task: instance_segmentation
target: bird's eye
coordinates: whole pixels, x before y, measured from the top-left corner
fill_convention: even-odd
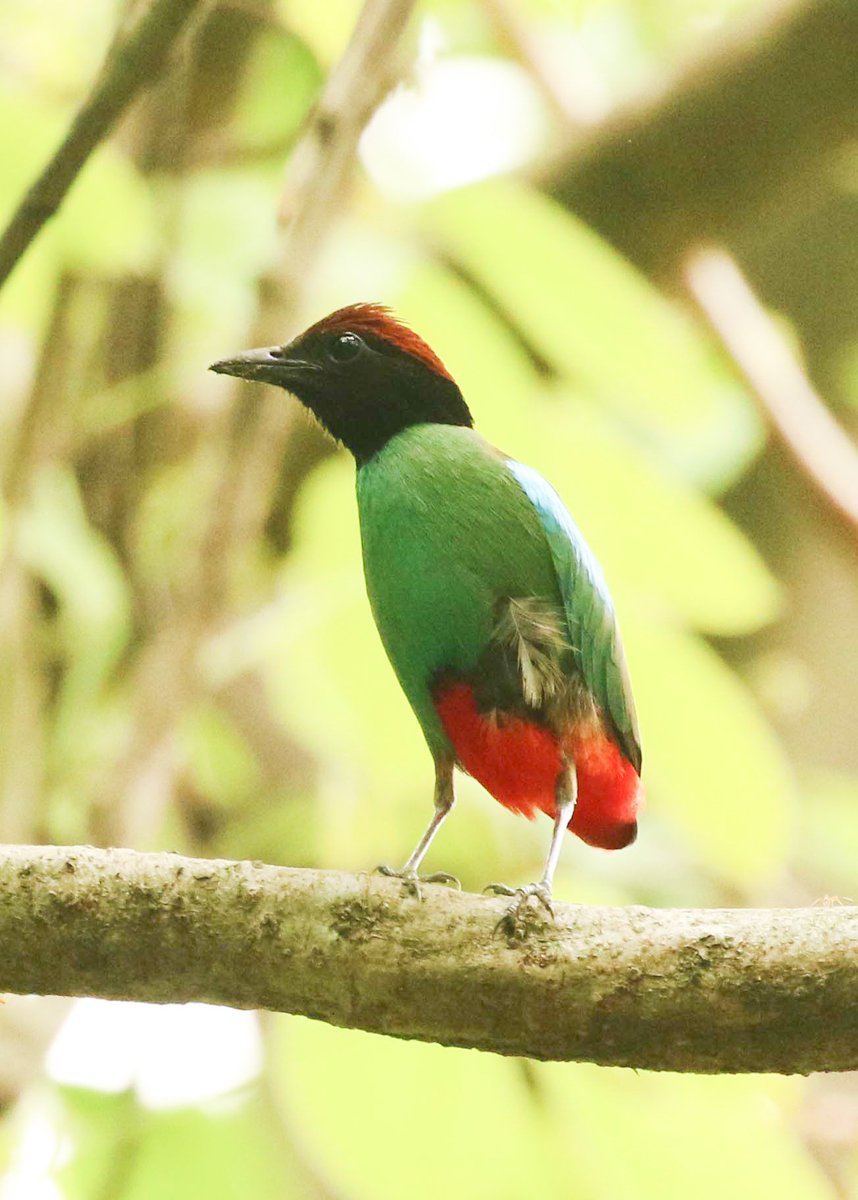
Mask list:
[[[354,359],[364,347],[364,343],[361,338],[349,331],[341,334],[333,341],[328,350],[329,357],[336,363],[343,363]]]

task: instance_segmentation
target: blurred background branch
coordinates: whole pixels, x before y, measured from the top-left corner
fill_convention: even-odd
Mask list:
[[[723,252],[708,249],[691,255],[684,271],[689,291],[756,397],[768,423],[807,478],[854,531],[858,532],[858,449],[833,417],[822,398],[815,391],[783,332],[763,309],[733,257]]]
[[[200,6],[200,0],[154,0],[128,31],[121,33],[119,45],[110,52],[90,95],[75,117],[63,141],[42,172],[25,195],[0,238],[0,287],[6,279],[47,220],[57,212],[66,194],[90,156],[138,93],[156,80],[179,35]]]
[[[576,137],[566,154],[545,176],[549,192],[600,231],[635,262],[662,279],[680,271],[685,254],[700,243],[747,243],[759,222],[787,221],[792,207],[802,208],[820,195],[821,179],[832,154],[858,137],[858,81],[855,70],[855,47],[858,42],[858,7],[840,0],[794,0],[757,7],[750,19],[712,39],[714,43],[642,97],[612,113],[583,140]]]
[[[234,601],[232,582],[245,553],[258,545],[280,475],[300,479],[300,469],[290,470],[290,434],[296,424],[306,429],[305,420],[273,393],[256,400],[239,387],[208,423],[199,424],[195,432],[199,485],[210,491],[197,541],[165,620],[158,622],[137,656],[135,694],[137,707],[127,747],[103,786],[94,834],[99,843],[140,843],[161,817],[152,807],[153,793],[169,804],[179,767],[173,748],[178,725],[206,683],[201,677],[199,658],[204,642],[230,614]],[[294,324],[295,313],[352,178],[358,136],[394,79],[398,42],[413,6],[413,0],[366,0],[341,58],[332,70],[290,158],[279,211],[284,231],[274,264],[259,278],[257,307],[247,339],[251,344],[283,342]],[[135,822],[132,838],[118,825],[115,796],[124,796],[124,821],[132,811],[142,815],[143,825]],[[319,454],[305,456],[310,467]],[[303,447],[302,433],[295,440]]]

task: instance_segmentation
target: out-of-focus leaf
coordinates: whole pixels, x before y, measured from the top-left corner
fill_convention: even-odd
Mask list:
[[[144,1117],[132,1091],[106,1092],[77,1087],[62,1086],[54,1089],[52,1098],[57,1104],[56,1118],[58,1135],[66,1142],[66,1149],[55,1177],[69,1200],[83,1200],[112,1190],[120,1195]]]
[[[150,187],[126,157],[113,144],[107,144],[95,153],[70,191],[55,221],[55,233],[59,255],[64,264],[73,269],[116,275],[125,272],[144,272],[154,262],[160,239],[160,222]]]
[[[52,151],[63,130],[63,114],[58,106],[53,107],[34,95],[28,96],[25,103],[20,92],[11,86],[0,86],[0,148],[4,169],[0,174],[0,207],[11,212],[22,194],[32,182],[43,163]]]
[[[661,458],[687,477],[714,484],[731,479],[757,449],[762,435],[753,408],[737,386],[722,376],[715,361],[690,322],[588,227],[545,197],[510,180],[497,180],[449,194],[429,207],[424,218],[429,230],[442,246],[486,287],[541,353],[563,375],[588,387],[656,448]]]
[[[0,175],[0,211],[5,222],[16,208],[21,197],[34,180],[43,162],[61,136],[62,114],[33,96],[23,97],[16,89],[0,86],[0,161],[4,165]],[[0,291],[0,315],[5,323],[36,329],[45,320],[51,304],[56,280],[56,254],[50,226],[36,241]]]
[[[473,410],[477,427],[505,452],[541,470],[568,502],[572,512],[621,594],[635,596],[701,630],[725,636],[749,632],[775,617],[780,603],[779,590],[754,546],[710,499],[669,475],[585,396],[545,390],[506,327],[481,304],[463,284],[439,268],[419,268],[403,296],[403,310],[442,354]]]
[[[79,410],[75,415],[77,427],[87,435],[101,435],[125,425],[129,425],[137,418],[170,402],[172,386],[161,367],[155,367],[130,376],[82,398]]]
[[[22,558],[54,591],[60,603],[69,650],[78,662],[78,685],[94,691],[124,647],[130,627],[130,605],[126,580],[114,551],[88,522],[74,475],[64,465],[42,468],[33,487],[31,505],[21,514],[17,534],[17,548]]]
[[[797,849],[799,870],[810,878],[812,885],[843,894],[850,903],[858,902],[858,792],[858,777],[830,772],[817,772],[810,777],[805,787],[805,802],[802,807],[801,834]]]
[[[533,1196],[549,1199],[569,1196],[569,1181],[561,1177],[545,1135],[540,1110],[533,1104],[516,1060],[389,1039],[296,1019],[277,1023],[278,1046],[274,1079],[287,1123],[294,1128],[315,1169],[335,1194],[359,1200],[435,1200],[442,1195],[479,1200]]]
[[[127,582],[112,547],[88,523],[73,473],[63,465],[43,468],[36,480],[29,508],[20,515],[16,547],[22,559],[50,587],[60,605],[56,631],[60,642],[58,650],[65,662],[51,733],[51,757],[62,789],[71,794],[80,780],[76,771],[89,769],[110,744],[115,734],[116,716],[105,703],[104,685],[128,641],[131,625],[130,602]]]
[[[343,457],[337,457],[315,473],[302,494],[295,517],[295,543],[284,581],[290,589],[290,602],[279,631],[284,683],[280,700],[303,739],[329,754],[333,748],[330,733],[335,730],[339,752],[356,754],[364,764],[385,763],[391,777],[399,778],[403,767],[412,763],[414,749],[423,742],[381,647],[364,591],[354,486],[354,466]],[[362,700],[367,692],[372,692],[369,707]]]
[[[522,425],[531,423],[533,402],[542,382],[525,349],[515,338],[510,328],[499,319],[461,278],[436,262],[421,262],[412,266],[396,293],[396,310],[440,355],[455,379],[472,411],[477,426],[494,442],[505,430],[506,414],[522,412]]]
[[[227,805],[261,787],[258,765],[246,742],[225,715],[212,705],[204,705],[193,711],[183,725],[182,738],[191,777],[203,795],[211,802]]]
[[[284,579],[289,597],[263,650],[271,694],[289,729],[327,765],[328,779],[322,779],[323,811],[326,815],[325,861],[343,863],[372,861],[374,855],[391,853],[390,840],[379,836],[385,825],[398,825],[397,815],[410,794],[416,798],[423,819],[419,798],[431,796],[432,766],[422,735],[386,659],[364,594],[354,491],[354,467],[339,457],[317,471],[302,495],[296,521],[297,540]],[[366,805],[373,813],[373,822],[366,821]]]
[[[119,1195],[125,1200],[150,1200],[154,1197],[181,1197],[185,1200],[232,1200],[241,1195],[258,1200],[283,1200],[300,1195],[297,1173],[270,1130],[261,1102],[237,1095],[199,1108],[183,1108],[153,1112],[142,1109],[131,1094],[107,1095],[82,1089],[62,1088],[60,1093],[63,1107],[61,1126],[72,1142],[70,1162],[57,1174],[70,1200],[85,1200],[98,1195]]]
[[[0,9],[0,44],[7,48],[7,63],[3,78],[20,85],[20,100],[32,101],[36,90],[53,100],[59,119],[66,123],[74,105],[88,92],[109,47],[116,23],[116,9],[110,0],[93,0],[85,6],[58,4],[32,4],[25,0],[5,0]],[[36,144],[34,153],[47,156],[54,145],[43,146]]]
[[[800,1081],[751,1077],[701,1077],[658,1074],[562,1064],[533,1064],[535,1087],[555,1143],[567,1162],[562,1174],[576,1186],[572,1194],[609,1200],[619,1197],[660,1200],[670,1196],[720,1200],[727,1195],[771,1195],[783,1200],[831,1200],[830,1188],[819,1167],[799,1145],[792,1127],[792,1113],[801,1095]]]
[[[700,863],[741,888],[770,880],[783,863],[795,830],[795,785],[783,751],[746,689],[717,655],[704,642],[690,634],[648,622],[629,612],[623,625],[641,718],[644,750],[644,779],[650,783],[653,805],[685,839]]]
[[[320,81],[320,71],[316,61],[302,42],[285,34],[281,28],[272,28],[257,39],[245,72],[244,82],[236,109],[234,124],[236,135],[247,148],[283,144],[297,129]]]
[[[527,1063],[337,1029],[299,1019],[283,1018],[277,1024],[278,1059],[274,1079],[288,1125],[296,1130],[317,1171],[335,1192],[360,1200],[383,1200],[408,1194],[416,1200],[443,1194],[483,1198],[538,1196],[582,1200],[660,1200],[673,1195],[715,1200],[728,1195],[767,1194],[768,1180],[786,1200],[829,1200],[829,1189],[818,1168],[797,1144],[789,1123],[802,1086],[798,1081],[749,1078],[701,1078],[657,1075],[568,1064]]]
[[[292,32],[306,42],[326,68],[336,60],[344,49],[360,8],[359,0],[329,0],[323,8],[312,0],[288,0],[288,4],[281,0],[283,18]]]
[[[123,1193],[123,1200],[150,1200],[154,1197],[176,1196],[186,1200],[233,1200],[237,1197],[252,1197],[256,1200],[285,1200],[300,1196],[298,1182],[281,1151],[279,1142],[258,1103],[248,1103],[236,1098],[200,1108],[149,1113],[142,1132],[130,1179]]]
[[[535,457],[570,502],[573,513],[624,595],[630,590],[649,607],[666,610],[684,622],[708,633],[730,636],[753,631],[777,616],[781,592],[754,546],[712,500],[659,470],[653,460],[579,399],[570,398],[558,416],[543,423],[537,450],[534,423],[530,432]]]
[[[207,459],[204,451],[201,457],[187,457],[153,471],[150,484],[141,500],[134,518],[133,541],[135,560],[138,569],[152,586],[158,586],[165,594],[186,579],[189,564],[193,563],[214,486],[214,474],[219,466],[213,455]]]
[[[210,851],[214,856],[235,859],[246,859],[291,866],[310,867],[329,865],[358,870],[361,864],[354,856],[321,861],[319,830],[324,820],[316,790],[297,795],[293,792],[276,794],[260,790],[247,807],[238,814],[232,813],[230,819],[210,842]],[[180,843],[170,840],[170,846]]]
[[[208,170],[197,172],[183,185],[180,238],[170,265],[171,295],[182,308],[186,329],[181,347],[183,363],[189,353],[199,354],[196,370],[202,372],[210,358],[212,345],[228,345],[250,322],[255,301],[255,279],[274,259],[276,240],[276,200],[279,182],[275,175],[270,178],[263,172],[244,173]]]

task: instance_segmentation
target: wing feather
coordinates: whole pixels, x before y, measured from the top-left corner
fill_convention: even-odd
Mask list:
[[[641,751],[636,712],[622,643],[611,596],[600,566],[558,494],[538,472],[514,460],[506,459],[507,466],[538,513],[549,545],[562,597],[570,640],[585,681],[613,725],[623,751],[639,774],[641,765]]]

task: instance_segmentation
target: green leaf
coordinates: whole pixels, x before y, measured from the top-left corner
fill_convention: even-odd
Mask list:
[[[703,641],[691,635],[627,614],[624,631],[641,719],[644,753],[644,781],[650,786],[652,815],[666,818],[704,866],[735,885],[745,887],[770,881],[784,863],[795,832],[796,788],[783,750],[740,680]]]
[[[255,301],[256,278],[268,268],[275,254],[277,180],[261,172],[231,172],[200,169],[183,184],[181,196],[180,235],[170,265],[171,298],[177,303],[182,321],[182,363],[187,363],[187,354],[199,355],[191,380],[196,387],[199,373],[212,356],[212,346],[227,346],[249,322]]]
[[[54,1115],[58,1136],[66,1145],[65,1161],[56,1172],[56,1180],[63,1188],[63,1195],[72,1200],[101,1195],[111,1191],[118,1195],[124,1195],[123,1185],[127,1178],[127,1164],[131,1160],[144,1116],[132,1090],[115,1093],[98,1091],[81,1087],[55,1086],[49,1095],[56,1108]]]
[[[257,37],[245,69],[245,74],[234,117],[234,123],[241,145],[245,147],[279,145],[295,134],[320,82],[319,66],[304,43],[289,35],[279,26],[274,26]]]
[[[855,776],[827,771],[813,773],[806,783],[796,866],[802,874],[809,877],[812,887],[841,894],[851,903],[858,901],[858,877],[855,872],[858,861],[858,780]]]
[[[483,434],[507,453],[541,470],[560,492],[604,566],[618,593],[708,633],[727,636],[753,631],[777,616],[781,592],[754,546],[711,499],[676,478],[638,445],[588,396],[554,389],[547,391],[510,331],[457,277],[439,267],[425,265],[415,269],[401,297],[402,311],[435,347],[443,347],[443,358],[459,383]]]
[[[801,1098],[802,1080],[749,1077],[694,1077],[558,1064],[533,1064],[534,1082],[555,1141],[565,1160],[564,1174],[578,1195],[608,1200],[629,1196],[637,1200],[663,1200],[667,1197],[692,1197],[696,1200],[722,1200],[726,1196],[777,1196],[779,1200],[831,1200],[830,1187],[821,1170],[795,1137],[794,1111]]]
[[[662,1200],[671,1196],[716,1200],[732,1195],[776,1195],[781,1200],[831,1200],[827,1181],[795,1137],[791,1121],[803,1087],[799,1080],[661,1075],[570,1064],[540,1064],[342,1030],[296,1018],[280,1018],[276,1024],[274,1084],[287,1122],[331,1192],[357,1200],[436,1200],[439,1195],[480,1200],[538,1196],[545,1200]]]
[[[130,596],[123,570],[110,544],[89,524],[74,475],[66,466],[44,467],[35,479],[29,507],[20,514],[16,535],[18,553],[55,594],[59,605],[57,652],[64,662],[52,731],[51,755],[64,787],[72,790],[75,784],[74,768],[85,764],[97,747],[112,736],[105,712],[105,685],[128,640],[131,628]]]
[[[520,1067],[516,1060],[391,1039],[293,1018],[276,1024],[276,1066],[272,1074],[286,1122],[304,1147],[315,1170],[335,1194],[359,1200],[438,1200],[439,1195],[477,1200],[537,1196],[549,1200],[570,1194],[554,1157],[548,1153],[540,1111],[533,1105]]]
[[[535,422],[530,421],[533,465],[542,466],[569,503],[572,511],[623,596],[633,595],[649,609],[665,612],[700,631],[729,637],[754,631],[778,616],[782,593],[755,547],[713,500],[671,476],[581,398],[568,398],[562,411],[546,415],[537,445]]]
[[[32,95],[23,100],[19,89],[0,86],[0,161],[4,165],[0,175],[0,207],[4,223],[17,208],[21,198],[33,183],[44,161],[60,139],[63,127],[63,115]],[[36,331],[47,318],[56,287],[56,255],[50,226],[37,237],[0,291],[0,316],[5,326]]]
[[[290,0],[288,7],[288,20],[290,29],[310,47],[324,65],[330,66],[344,51],[350,31],[354,26],[360,9],[359,0],[328,0],[323,9],[313,0]]]
[[[475,276],[551,365],[566,378],[584,385],[657,449],[660,456],[686,477],[724,485],[758,449],[762,435],[753,407],[739,387],[720,373],[717,362],[690,321],[588,227],[543,195],[510,180],[496,180],[450,194],[426,209],[426,224],[443,249]]]
[[[108,1095],[82,1088],[57,1089],[62,1105],[60,1128],[71,1141],[70,1163],[57,1174],[70,1200],[110,1194],[126,1200],[150,1200],[154,1197],[180,1197],[184,1200],[231,1200],[240,1195],[259,1200],[284,1200],[301,1195],[298,1170],[284,1152],[262,1102],[251,1093],[233,1095],[201,1107],[150,1111],[140,1106],[132,1093]]]
[[[28,508],[20,515],[17,533],[19,554],[55,593],[62,607],[64,625],[72,657],[81,662],[82,676],[79,682],[94,688],[116,660],[126,643],[130,628],[130,602],[127,583],[121,566],[111,546],[89,523],[74,474],[65,466],[44,467],[36,478]]]
[[[146,272],[154,263],[160,243],[161,225],[150,186],[137,171],[130,159],[124,156],[115,144],[107,143],[96,151],[69,192],[55,221],[54,234],[60,259],[66,266],[77,271],[103,273],[114,277],[124,272]]]
[[[352,464],[340,456],[320,468],[303,488],[295,516],[295,540],[284,575],[287,600],[274,615],[267,631],[259,631],[256,653],[269,669],[265,673],[273,701],[288,728],[327,765],[335,804],[323,807],[326,829],[324,861],[340,864],[378,861],[394,852],[384,827],[396,827],[402,817],[402,801],[413,795],[421,812],[413,829],[422,821],[432,791],[432,763],[418,726],[386,658],[371,615],[363,583]],[[406,841],[411,839],[406,817],[402,830]]]
[[[259,792],[262,786],[258,765],[246,741],[228,718],[212,704],[204,704],[187,713],[182,725],[181,739],[188,766],[188,773],[194,784],[210,803],[228,805]]]
[[[260,1102],[250,1103],[237,1097],[210,1104],[202,1109],[184,1109],[147,1113],[130,1172],[130,1178],[122,1193],[123,1200],[151,1200],[155,1197],[180,1197],[184,1200],[233,1200],[237,1197],[251,1197],[255,1200],[288,1200],[302,1195],[297,1173],[286,1160],[274,1128],[269,1124]]]

